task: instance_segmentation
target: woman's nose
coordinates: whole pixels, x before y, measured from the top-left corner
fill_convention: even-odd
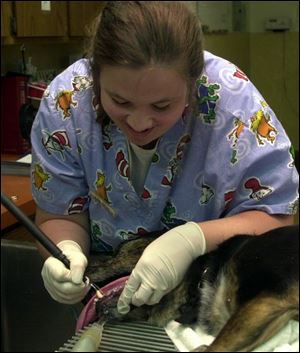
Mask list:
[[[153,120],[151,117],[143,116],[135,114],[130,114],[132,115],[128,115],[126,121],[129,126],[134,130],[138,132],[141,132],[151,128],[153,125]]]

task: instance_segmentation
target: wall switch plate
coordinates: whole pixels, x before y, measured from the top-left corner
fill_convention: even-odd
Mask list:
[[[267,19],[265,22],[265,30],[272,31],[282,31],[289,30],[291,25],[290,20],[291,19],[287,17],[275,16],[277,17],[272,17]]]
[[[41,1],[41,10],[44,11],[51,11],[51,1]]]

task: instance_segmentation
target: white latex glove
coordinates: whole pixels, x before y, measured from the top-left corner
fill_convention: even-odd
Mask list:
[[[126,314],[130,309],[130,303],[136,306],[140,306],[144,304],[152,305],[158,303],[162,297],[177,286],[182,280],[188,268],[194,259],[205,253],[206,243],[204,235],[199,225],[193,221],[186,224],[173,228],[148,245],[131,274],[118,302],[118,310],[120,314]]]
[[[45,287],[53,299],[61,303],[70,304],[75,304],[84,298],[89,289],[88,284],[83,282],[83,277],[87,264],[87,259],[78,243],[71,240],[66,240],[57,244],[57,245],[70,261],[70,270],[66,268],[64,264],[59,260],[52,256],[47,259],[44,264],[41,272]]]

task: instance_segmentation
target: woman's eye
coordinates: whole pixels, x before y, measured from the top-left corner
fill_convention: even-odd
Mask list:
[[[168,109],[170,105],[169,103],[168,105],[162,106],[154,106],[156,105],[152,106],[155,107],[153,108],[159,111],[163,111]]]
[[[127,101],[121,101],[112,97],[113,98],[111,98],[114,103],[118,105],[125,106],[123,105],[128,105],[131,103]],[[170,105],[171,104],[166,104],[168,105],[162,106],[153,105],[153,108],[158,111],[163,111],[168,109]]]
[[[119,101],[113,98],[112,97],[113,102],[119,105],[125,105],[129,103],[130,102],[124,101]]]

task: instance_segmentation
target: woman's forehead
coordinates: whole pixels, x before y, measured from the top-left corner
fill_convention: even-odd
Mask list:
[[[137,96],[150,98],[155,101],[159,101],[165,99],[178,98],[186,94],[187,85],[186,82],[178,72],[174,69],[156,66],[147,67],[139,69],[135,69],[124,67],[106,66],[101,70],[100,79],[100,86],[109,93],[129,100]]]

